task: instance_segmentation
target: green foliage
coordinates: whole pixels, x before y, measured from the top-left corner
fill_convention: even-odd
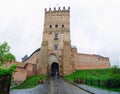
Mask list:
[[[13,73],[13,71],[14,73],[17,66],[18,65],[15,64],[11,65],[11,66],[7,68],[2,68],[1,66],[0,71],[0,76],[3,75],[12,75]]]
[[[6,61],[13,60],[15,61],[16,59],[14,55],[10,53],[9,53],[5,55],[5,58],[8,60]]]
[[[116,74],[120,74],[120,68],[117,66],[113,66],[111,69],[111,73]]]
[[[19,89],[32,88],[38,85],[38,80],[39,82],[40,78],[43,78],[45,81],[46,77],[47,76],[40,76],[34,75],[36,76],[32,76],[27,79],[22,83],[18,86],[13,89]]]
[[[7,42],[3,42],[5,43],[0,44],[0,66],[4,65],[6,63],[10,60],[15,60],[15,56],[10,53],[10,46],[8,46]]]

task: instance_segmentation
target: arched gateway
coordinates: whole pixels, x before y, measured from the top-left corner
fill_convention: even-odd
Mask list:
[[[51,76],[59,75],[59,64],[55,62],[54,61],[51,65]]]

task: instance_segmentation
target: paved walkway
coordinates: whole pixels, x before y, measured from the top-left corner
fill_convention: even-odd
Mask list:
[[[16,90],[12,90],[11,89],[10,94],[49,94],[47,89],[45,89],[43,85],[39,85],[37,87],[30,89],[26,89]]]
[[[84,85],[80,84],[82,85],[77,85],[84,89],[88,90],[96,94],[120,94],[120,92],[116,92],[105,90],[97,88],[92,87],[90,86]]]
[[[61,78],[51,78],[51,82],[50,80],[51,84],[50,82],[51,86],[50,84],[51,88],[51,94],[92,94],[90,93],[89,93],[73,85],[72,85],[69,83],[65,81]]]
[[[76,86],[69,84],[71,83],[65,82],[62,78],[58,78],[52,77],[53,78],[49,78],[46,83],[42,85],[38,85],[37,87],[30,89],[15,90],[11,90],[10,93],[11,94],[91,94],[87,92],[82,90],[77,87],[74,87]]]

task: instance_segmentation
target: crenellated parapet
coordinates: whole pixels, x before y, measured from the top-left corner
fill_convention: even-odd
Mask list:
[[[65,31],[68,31],[69,33],[70,29],[70,7],[67,8],[63,7],[64,8],[58,7],[59,8],[54,7],[53,9],[49,8],[48,11],[45,7],[45,13],[44,17],[45,15],[44,20],[44,32],[48,31],[49,33],[49,31],[56,32],[61,31],[59,32],[64,32],[68,33]]]
[[[45,14],[49,14],[56,15],[60,14],[64,15],[65,14],[69,14],[70,10],[70,7],[67,8],[67,10],[64,6],[63,8],[59,7],[58,8],[54,7],[53,9],[49,8],[48,11],[45,7]]]
[[[58,10],[55,6],[53,10],[52,10],[50,7],[48,11],[45,7],[45,12],[59,12],[57,11],[66,12],[70,12],[70,8],[69,6],[67,10],[64,6],[62,10],[61,7],[58,7]]]

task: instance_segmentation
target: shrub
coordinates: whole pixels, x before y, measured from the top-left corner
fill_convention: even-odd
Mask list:
[[[5,75],[12,75],[13,71],[14,73],[17,66],[17,64],[14,64],[9,67],[7,68],[0,67],[0,76]]]
[[[113,66],[111,69],[111,73],[116,74],[120,74],[120,68],[117,66]]]

